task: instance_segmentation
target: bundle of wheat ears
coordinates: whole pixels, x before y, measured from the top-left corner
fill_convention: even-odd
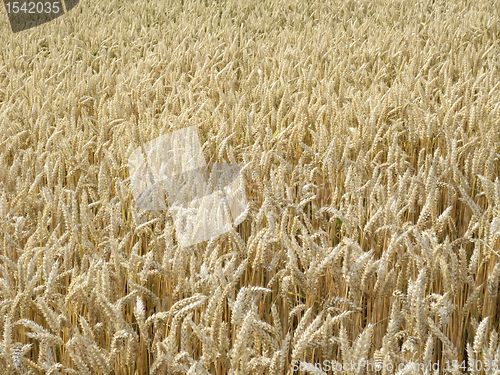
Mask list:
[[[86,1],[64,16],[35,28],[12,34],[4,10],[0,19],[3,43],[0,55],[0,374],[418,374],[449,373],[500,374],[499,316],[500,246],[500,8],[497,1],[479,0],[349,0],[345,1],[267,0]],[[228,163],[240,166],[247,200],[245,220],[219,236],[190,246],[181,246],[167,199],[166,209],[143,210],[135,203],[127,161],[134,150],[163,135],[194,125],[206,163]],[[384,368],[342,366],[362,362],[383,364]],[[416,370],[407,364],[438,364]]]

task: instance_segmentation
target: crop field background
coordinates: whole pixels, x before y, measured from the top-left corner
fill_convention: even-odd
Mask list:
[[[479,0],[239,1],[108,1],[83,0],[70,13],[41,26],[12,34],[4,7],[1,12],[0,89],[0,374],[298,374],[433,373],[428,366],[421,371],[397,369],[398,364],[441,362],[437,373],[500,374],[499,320],[500,244],[500,6],[498,1]],[[170,211],[140,211],[132,194],[127,159],[133,150],[160,135],[195,125],[206,161],[236,163],[242,168],[248,202],[246,220],[218,238],[185,248],[179,246]],[[363,368],[335,371],[314,364],[326,361],[345,363],[363,361],[395,365],[393,372]]]

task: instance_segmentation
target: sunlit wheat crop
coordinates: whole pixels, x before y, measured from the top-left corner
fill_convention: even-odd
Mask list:
[[[82,0],[73,11],[42,26],[12,34],[4,8],[0,15],[2,46],[0,53],[0,374],[312,374],[335,373],[318,365],[324,361],[392,363],[397,374],[399,364],[440,362],[440,373],[499,374],[500,192],[500,8],[498,2],[485,0],[385,0],[311,1],[297,0],[159,1]],[[207,163],[230,163],[240,166],[247,200],[245,220],[217,238],[186,247],[180,245],[170,210],[141,210],[134,200],[127,162],[131,153],[159,136],[194,125]],[[367,367],[334,372],[340,374],[377,373]],[[398,373],[430,373],[428,366],[421,371],[403,370]]]

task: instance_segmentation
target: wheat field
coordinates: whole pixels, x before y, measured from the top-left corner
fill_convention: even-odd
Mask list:
[[[0,19],[3,43],[0,55],[0,374],[438,374],[500,374],[499,320],[500,246],[500,7],[497,1],[442,0],[274,1],[240,0],[108,1],[83,0],[69,14],[41,26],[13,34],[3,8]],[[169,210],[141,211],[134,202],[127,160],[133,150],[160,135],[195,125],[206,161],[237,163],[242,169],[248,203],[246,220],[218,238],[180,248]],[[325,367],[326,363],[382,363],[383,369]],[[438,364],[440,369],[406,366],[410,364]]]

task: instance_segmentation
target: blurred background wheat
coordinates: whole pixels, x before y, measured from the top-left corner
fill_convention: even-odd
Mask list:
[[[440,0],[278,1],[86,1],[63,17],[39,27],[12,35],[3,9],[0,24],[4,46],[0,52],[0,368],[1,374],[294,374],[293,360],[310,369],[294,373],[334,373],[313,365],[324,361],[404,363],[441,363],[441,373],[456,360],[472,373],[499,374],[500,189],[499,170],[500,122],[500,8],[497,1]],[[169,211],[139,211],[131,193],[127,159],[134,149],[165,133],[196,125],[207,162],[239,163],[245,180],[249,216],[243,223],[216,239],[187,248],[179,247]]]

